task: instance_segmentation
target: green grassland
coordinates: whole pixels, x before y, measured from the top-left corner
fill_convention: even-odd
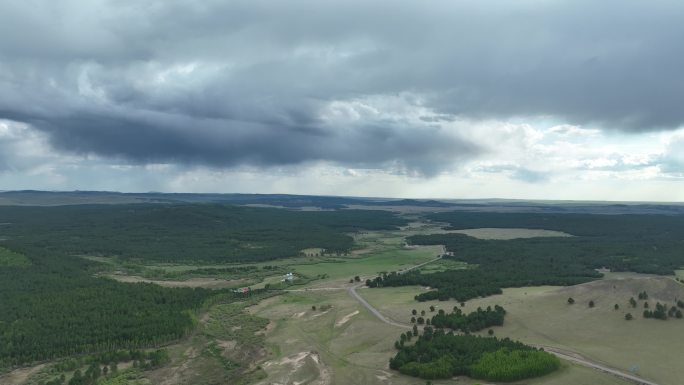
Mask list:
[[[261,364],[268,377],[258,384],[305,382],[309,383],[342,384],[417,384],[421,381],[388,369],[388,359],[396,353],[393,343],[404,329],[382,323],[344,292],[318,292],[291,293],[265,301],[251,309],[256,315],[273,320],[277,326],[267,339],[267,344],[277,353]],[[561,370],[553,374],[523,383],[533,385],[589,384],[603,385],[627,384],[611,376],[578,366],[564,363]],[[479,382],[467,378],[457,378],[449,380],[434,381],[433,384],[470,385]],[[379,300],[386,300],[396,297],[388,292],[407,288],[362,290],[364,296],[370,293],[387,291]],[[407,295],[399,295],[410,313],[411,297]],[[396,300],[383,308],[390,309],[400,302]],[[333,307],[321,311],[327,305]]]
[[[416,234],[411,231],[369,231],[353,234],[355,242],[352,252],[345,254],[319,255],[321,249],[306,249],[301,252],[312,256],[298,256],[291,258],[253,263],[238,263],[210,264],[156,263],[140,260],[124,260],[114,257],[83,257],[101,264],[100,272],[117,273],[109,276],[124,282],[150,282],[168,286],[190,286],[211,288],[241,286],[248,286],[258,288],[279,283],[285,273],[294,272],[300,276],[309,279],[317,279],[315,285],[329,284],[334,281],[347,281],[357,275],[367,277],[383,272],[395,271],[414,266],[433,259],[442,253],[442,246],[406,246],[405,241],[405,234]],[[441,261],[434,269],[458,268],[461,264],[450,261]],[[215,282],[198,279],[209,278],[219,280]],[[433,269],[430,264],[424,269]]]
[[[644,290],[649,293],[651,306],[657,301],[672,303],[675,297],[684,299],[684,286],[669,278],[630,275],[619,278],[612,278],[570,287],[530,287],[505,289],[503,294],[467,301],[463,310],[468,313],[480,306],[502,305],[507,311],[504,327],[493,327],[495,335],[517,339],[527,343],[558,347],[577,352],[587,357],[625,371],[638,366],[638,374],[662,384],[676,384],[684,375],[684,370],[679,363],[681,346],[684,346],[684,320],[672,319],[665,321],[642,318],[643,305],[641,300],[636,310],[629,307],[629,298]],[[452,301],[429,301],[418,303],[412,297],[423,291],[422,287],[406,287],[359,290],[362,296],[386,315],[399,322],[409,322],[412,309],[425,310],[430,315],[429,306],[448,310],[461,304]],[[634,321],[625,321],[624,316],[628,311],[634,315]],[[571,296],[577,301],[574,305],[568,305],[567,300]],[[590,309],[587,305],[590,300],[596,301],[596,306]],[[616,303],[620,306],[620,310],[613,310]],[[550,376],[558,377],[561,373]]]
[[[25,255],[21,254],[0,246],[0,267],[26,267],[31,265],[30,261]]]

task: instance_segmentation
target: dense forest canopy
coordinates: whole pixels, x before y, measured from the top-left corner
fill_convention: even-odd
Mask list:
[[[450,229],[480,228],[485,227],[542,229],[562,231],[576,236],[568,238],[543,238],[521,239],[506,241],[490,241],[468,242],[459,237],[449,236],[445,238],[455,253],[466,260],[485,258],[492,259],[511,258],[541,258],[569,260],[576,259],[579,264],[592,268],[606,267],[616,271],[630,271],[657,274],[670,274],[684,264],[684,215],[606,215],[572,214],[488,213],[477,213],[449,212],[433,214],[427,217],[432,220],[447,222]],[[421,244],[425,242],[425,238],[416,237],[412,239]]]
[[[150,284],[124,284],[108,279],[94,278],[88,271],[90,262],[67,256],[27,248],[22,251],[32,259],[33,264],[29,267],[0,267],[0,355],[0,368],[53,358],[120,348],[133,348],[153,346],[181,337],[193,327],[192,318],[188,312],[199,307],[211,293],[201,289],[170,289]]]
[[[352,247],[353,240],[347,233],[362,229],[392,229],[406,222],[387,212],[351,210],[309,212],[275,209],[226,206],[216,204],[138,205],[92,205],[45,207],[0,207],[0,296],[0,369],[32,362],[79,354],[156,346],[182,337],[194,327],[192,314],[206,302],[217,296],[232,298],[233,293],[189,288],[170,289],[151,284],[129,284],[92,276],[100,268],[97,263],[78,257],[86,253],[169,261],[256,261],[294,256],[303,248],[318,247],[340,253]]]
[[[505,240],[488,240],[478,239],[462,234],[444,234],[418,235],[407,238],[409,243],[417,245],[443,244],[454,255],[445,257],[469,263],[470,269],[452,270],[425,274],[415,271],[404,274],[388,274],[372,280],[370,286],[392,286],[415,285],[429,286],[438,289],[417,295],[417,300],[446,299],[453,298],[462,301],[477,297],[501,293],[501,288],[546,285],[570,285],[582,283],[602,277],[595,269],[608,268],[614,271],[628,271],[657,274],[669,274],[684,265],[684,216],[646,215],[612,215],[448,212],[428,215],[429,220],[449,222],[449,229],[461,229],[491,227],[544,229],[562,231],[576,236],[572,237],[547,237]]]
[[[173,262],[182,261],[211,261],[232,262],[266,260],[295,256],[304,248],[321,248],[334,253],[348,251],[353,245],[353,238],[346,233],[362,230],[394,229],[407,222],[388,212],[356,210],[328,211],[298,211],[279,209],[231,206],[218,204],[168,205],[137,204],[133,205],[91,205],[44,207],[0,207],[0,222],[8,223],[0,229],[0,236],[9,240],[67,254],[92,254]]]

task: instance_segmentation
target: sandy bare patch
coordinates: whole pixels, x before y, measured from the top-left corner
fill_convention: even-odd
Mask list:
[[[217,341],[217,345],[223,349],[224,351],[227,350],[234,350],[237,345],[237,341],[233,340],[226,341],[218,340]]]
[[[381,381],[386,382],[390,381],[391,377],[393,376],[392,373],[386,372],[388,371],[381,371],[383,370],[379,371],[379,374],[376,374],[376,378]]]
[[[269,321],[269,322],[265,328],[261,330],[255,332],[255,335],[264,335],[264,336],[268,334],[275,329],[276,325],[277,324],[273,321]]]
[[[277,384],[300,385],[304,384],[321,385],[327,385],[331,383],[331,372],[323,363],[318,353],[313,351],[302,352],[288,356],[278,361],[269,361],[261,365],[269,371],[274,371],[274,377],[265,381],[260,382],[259,384],[268,384],[272,385]]]
[[[336,322],[335,326],[337,327],[341,326],[349,321],[351,318],[360,313],[357,309],[356,311],[353,312],[343,317],[343,318]]]
[[[304,310],[303,312],[295,313],[293,316],[293,318],[299,318],[303,317],[306,313]]]
[[[24,368],[17,369],[5,374],[0,377],[0,384],[7,385],[19,385],[25,383],[29,377],[41,370],[46,364],[42,364],[36,366]]]
[[[311,319],[314,319],[319,317],[323,315],[328,313],[330,310],[329,308],[328,310],[312,315]]]

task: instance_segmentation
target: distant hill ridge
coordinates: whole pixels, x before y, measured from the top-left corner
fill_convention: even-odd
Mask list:
[[[320,196],[312,195],[237,193],[165,193],[161,192],[129,193],[106,191],[60,191],[18,190],[16,191],[0,191],[0,205],[55,206],[59,205],[151,203],[156,204],[191,203],[222,203],[238,205],[266,205],[293,209],[312,208],[329,210],[344,209],[350,206],[393,209],[404,207],[415,207],[427,209],[470,211],[507,212],[587,213],[610,214],[645,214],[678,215],[684,214],[684,203],[618,202],[550,201],[502,199],[420,199],[410,198],[406,199],[371,197]]]

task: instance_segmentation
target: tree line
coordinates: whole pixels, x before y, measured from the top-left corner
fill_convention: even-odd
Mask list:
[[[489,306],[484,310],[478,306],[477,310],[468,314],[464,314],[458,307],[454,307],[453,312],[448,314],[440,309],[438,313],[431,318],[431,325],[435,328],[447,328],[455,331],[468,332],[475,332],[493,326],[502,326],[506,312],[502,306],[495,305],[493,309]]]

